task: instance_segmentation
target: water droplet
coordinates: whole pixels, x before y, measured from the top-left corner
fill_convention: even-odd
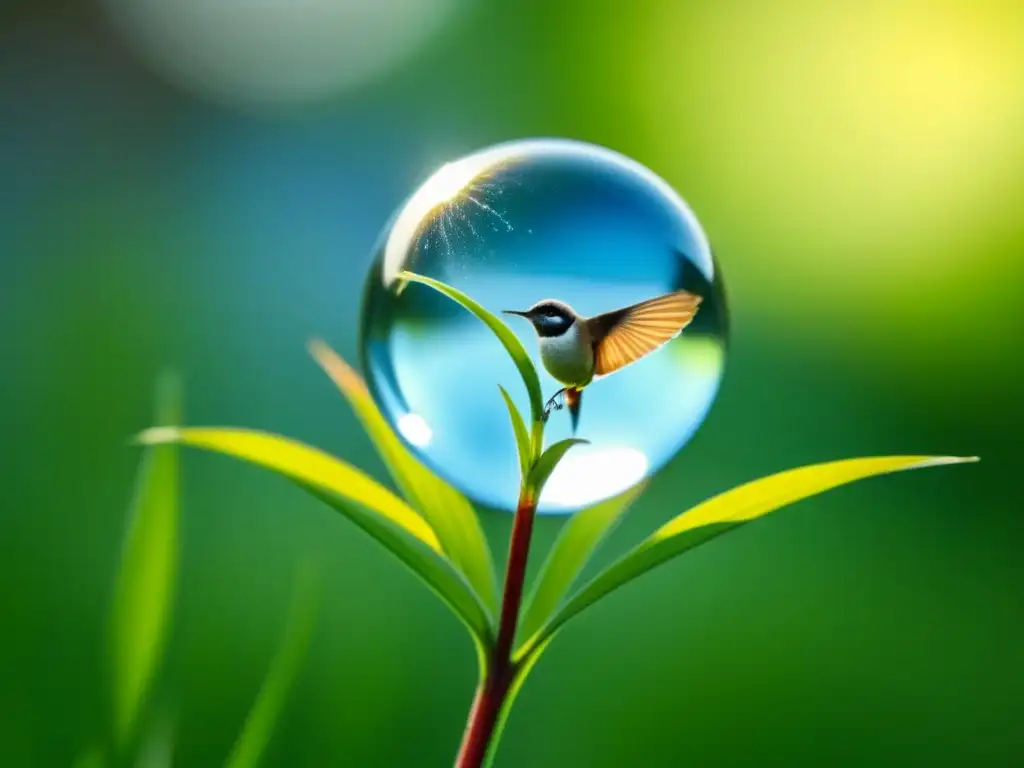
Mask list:
[[[515,443],[497,385],[505,386],[525,417],[529,417],[528,397],[512,361],[490,331],[464,309],[427,287],[413,283],[399,290],[396,275],[406,269],[444,281],[469,294],[492,312],[527,308],[544,298],[560,299],[586,318],[682,288],[704,297],[695,319],[680,335],[652,353],[585,388],[578,434],[591,444],[573,448],[553,474],[541,498],[540,512],[570,512],[620,493],[664,466],[696,432],[717,394],[725,358],[727,313],[721,278],[705,234],[689,207],[664,181],[634,161],[603,148],[568,140],[527,140],[494,146],[443,166],[406,200],[382,235],[366,288],[362,322],[363,362],[374,397],[398,433],[429,466],[480,504],[513,510],[519,485]],[[536,334],[526,319],[503,316],[525,345],[539,371],[545,399],[562,387],[542,366]],[[569,415],[563,411],[553,413],[545,431],[548,444],[572,435]]]

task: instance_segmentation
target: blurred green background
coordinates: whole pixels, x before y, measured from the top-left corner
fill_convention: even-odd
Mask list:
[[[606,561],[690,504],[742,481],[800,464],[849,456],[907,453],[981,454],[983,463],[865,481],[755,523],[647,576],[587,613],[556,641],[528,681],[507,728],[497,766],[664,766],[710,764],[1021,764],[1024,760],[1024,527],[1019,479],[1024,413],[1021,341],[1024,268],[1024,4],[1017,2],[797,2],[362,0],[306,2],[107,0],[101,4],[0,2],[0,480],[0,766],[64,766],[109,726],[104,630],[138,452],[127,439],[150,422],[152,380],[166,364],[184,373],[187,422],[256,426],[310,441],[384,478],[383,469],[347,407],[303,350],[315,334],[355,361],[359,289],[376,235],[398,202],[443,161],[499,140],[544,134],[593,141],[633,156],[667,179],[695,209],[716,248],[731,297],[733,342],[723,391],[702,431],[656,482],[597,558]],[[308,655],[267,754],[266,765],[450,766],[475,684],[475,657],[464,631],[426,589],[365,535],[282,480],[222,458],[184,455],[181,572],[161,706],[172,714],[178,766],[219,765],[227,756],[279,640],[296,569],[311,554],[321,563],[320,612]],[[487,512],[483,521],[498,558],[503,559],[510,519]],[[561,523],[544,518],[536,535],[535,566]]]

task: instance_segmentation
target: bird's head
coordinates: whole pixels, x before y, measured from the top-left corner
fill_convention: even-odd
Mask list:
[[[539,336],[544,337],[560,336],[570,328],[577,318],[576,313],[567,304],[554,300],[545,300],[537,303],[525,311],[507,310],[503,313],[524,317],[531,322]]]

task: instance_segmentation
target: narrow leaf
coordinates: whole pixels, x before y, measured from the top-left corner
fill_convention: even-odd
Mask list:
[[[175,445],[147,448],[143,458],[130,511],[115,589],[111,621],[110,650],[112,656],[114,724],[116,741],[122,750],[131,740],[160,664],[170,623],[178,558],[179,451]],[[166,375],[157,384],[157,424],[174,425],[180,421],[180,388],[176,378]]]
[[[507,407],[515,438],[520,464],[520,471],[523,478],[527,477],[533,458],[533,452],[530,434],[521,415],[505,389],[499,385],[500,390]]]
[[[315,586],[311,570],[307,568],[300,571],[296,579],[288,618],[280,644],[252,708],[227,763],[228,768],[255,768],[259,763],[268,743],[304,656],[307,650],[315,619]]]
[[[529,394],[533,424],[543,423],[543,398],[538,374],[528,354],[518,338],[506,324],[464,293],[442,282],[410,272],[404,271],[398,274],[400,279],[421,283],[431,287],[452,299],[479,318],[491,329],[508,352],[520,373]]]
[[[555,612],[601,542],[620,521],[625,512],[644,490],[645,485],[641,484],[623,493],[582,511],[570,517],[563,526],[534,583],[534,587],[527,604],[519,631],[520,637],[531,638]]]
[[[544,486],[557,465],[568,451],[575,445],[588,444],[588,440],[569,438],[553,444],[544,451],[531,470],[529,477],[529,485],[535,496],[539,499]]]
[[[676,517],[623,557],[603,571],[573,596],[551,620],[525,643],[518,656],[524,658],[574,617],[603,597],[648,571],[705,542],[740,525],[788,505],[836,487],[869,477],[903,470],[976,461],[972,458],[912,456],[851,459],[813,465],[778,473],[743,485],[721,494]]]
[[[323,342],[315,341],[310,344],[310,352],[346,398],[379,452],[397,486],[411,505],[421,513],[435,532],[445,554],[463,574],[492,613],[496,612],[497,602],[496,578],[490,549],[473,506],[463,495],[424,466],[394,433],[374,402],[362,378]]]
[[[347,464],[321,451],[283,437],[250,430],[223,428],[192,428],[178,429],[156,428],[144,432],[139,438],[142,443],[155,444],[176,442],[227,455],[262,466],[290,479],[339,512],[374,538],[423,580],[469,628],[477,644],[488,645],[491,632],[488,614],[474,591],[444,555],[437,537],[432,528],[404,502],[379,483]]]

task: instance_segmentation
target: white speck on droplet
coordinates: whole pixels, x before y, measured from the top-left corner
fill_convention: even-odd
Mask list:
[[[432,430],[426,422],[420,415],[413,413],[407,413],[399,417],[397,425],[400,432],[405,439],[412,444],[418,447],[424,447],[430,444],[433,437]]]

